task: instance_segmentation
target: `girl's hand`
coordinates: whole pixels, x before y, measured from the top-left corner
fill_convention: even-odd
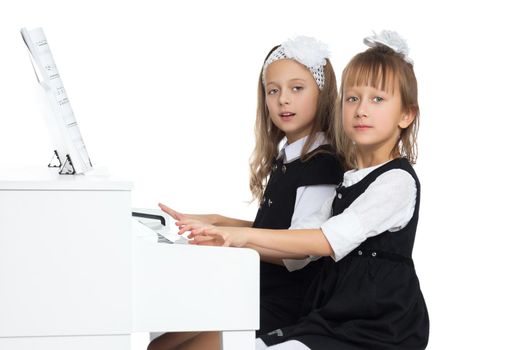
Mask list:
[[[185,215],[176,211],[165,205],[161,203],[158,204],[158,205],[160,209],[169,215],[174,219],[177,221],[185,217]]]
[[[179,230],[179,234],[190,231],[191,232],[187,237],[194,240],[189,241],[190,244],[201,245],[242,247],[247,244],[246,228],[230,227],[218,227],[195,222],[186,225]]]
[[[209,219],[207,215],[203,215],[185,214],[178,212],[163,204],[159,203],[160,209],[169,215],[175,220],[175,224],[180,228],[182,228],[191,223],[206,225],[211,225],[212,223]]]

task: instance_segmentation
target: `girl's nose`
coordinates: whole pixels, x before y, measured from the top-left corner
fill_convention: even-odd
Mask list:
[[[368,115],[365,106],[364,107],[363,103],[360,103],[356,111],[356,113],[355,117],[358,118],[363,118],[368,117]]]
[[[279,103],[282,105],[289,104],[290,102],[290,97],[288,93],[284,91],[282,91],[279,96]]]

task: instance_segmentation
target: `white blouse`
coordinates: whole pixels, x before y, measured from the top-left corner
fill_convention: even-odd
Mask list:
[[[347,208],[341,214],[331,217],[332,203],[334,196],[325,202],[319,211],[292,228],[298,229],[321,228],[335,254],[331,257],[336,261],[339,261],[368,238],[375,236],[387,230],[393,232],[398,231],[405,227],[412,217],[415,208],[417,192],[415,180],[408,172],[400,169],[392,169],[382,174]],[[343,186],[347,187],[359,182],[372,171],[384,164],[362,169],[349,171],[344,174]],[[320,258],[312,256],[302,260],[288,259],[282,259],[285,266],[291,271],[305,267],[309,262]]]
[[[314,185],[312,186],[304,186],[297,188],[293,215],[292,216],[290,229],[303,225],[303,221],[307,220],[319,210],[322,203],[331,198],[335,195],[335,191],[336,185]],[[286,164],[291,162],[299,158],[301,154],[301,151],[306,141],[307,137],[304,137],[290,144],[286,143],[285,144],[280,151],[278,158],[284,157],[283,162]],[[326,138],[323,132],[319,132],[315,134],[315,139],[308,152],[312,151],[322,145],[327,144]]]

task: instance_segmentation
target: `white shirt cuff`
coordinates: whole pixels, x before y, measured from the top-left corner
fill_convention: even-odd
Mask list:
[[[317,260],[321,257],[317,256],[310,256],[304,259],[284,259],[282,260],[284,265],[290,272],[304,268],[307,265],[311,262]]]

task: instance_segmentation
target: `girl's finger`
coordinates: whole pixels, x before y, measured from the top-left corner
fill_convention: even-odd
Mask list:
[[[178,233],[179,235],[191,230],[191,226],[189,225],[184,226],[180,227]]]
[[[204,245],[216,245],[215,241],[213,237],[205,236],[196,236],[193,241],[194,241],[195,244]]]
[[[194,237],[194,241],[199,242],[208,241],[212,239],[208,236],[207,236],[198,235]]]
[[[191,228],[189,229],[191,232],[188,236],[188,238],[193,238],[199,235],[201,235],[205,234],[202,228],[189,227]]]
[[[166,212],[168,214],[175,219],[178,220],[182,219],[185,216],[180,213],[161,203],[158,204],[158,205],[162,211]]]

